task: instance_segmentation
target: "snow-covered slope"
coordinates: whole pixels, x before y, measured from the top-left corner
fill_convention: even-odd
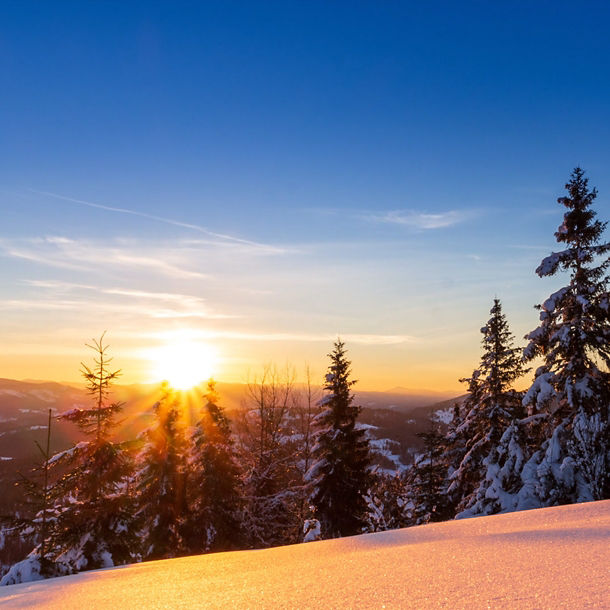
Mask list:
[[[165,608],[206,607],[229,608],[327,607],[424,608],[608,608],[610,604],[610,501],[606,501],[441,523],[388,532],[258,551],[248,551],[189,557],[90,572],[43,582],[5,587],[0,592],[0,607],[89,608]]]

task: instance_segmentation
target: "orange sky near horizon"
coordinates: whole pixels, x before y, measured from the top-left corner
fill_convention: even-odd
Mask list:
[[[287,366],[294,370],[297,381],[305,381],[305,369],[309,365],[313,385],[321,385],[328,362],[327,354],[332,348],[333,340],[304,342],[274,341],[264,344],[231,340],[188,340],[188,329],[178,334],[154,341],[148,338],[146,347],[140,346],[135,339],[116,336],[110,331],[106,336],[113,367],[123,371],[118,383],[155,383],[167,379],[178,386],[203,381],[211,376],[222,382],[244,383],[260,374],[265,364],[273,364],[283,369]],[[481,357],[476,331],[468,342],[451,344],[448,340],[443,351],[439,351],[437,361],[433,360],[436,347],[416,342],[385,345],[367,345],[344,338],[352,364],[353,378],[359,380],[356,389],[376,391],[384,391],[399,387],[415,390],[461,394],[467,389],[458,378],[469,376]],[[79,372],[81,362],[90,363],[94,354],[85,345],[86,341],[76,339],[59,344],[52,341],[18,345],[0,353],[0,376],[7,378],[80,383],[82,378]]]

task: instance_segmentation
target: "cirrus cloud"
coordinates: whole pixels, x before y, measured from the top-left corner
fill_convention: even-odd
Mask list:
[[[413,229],[422,230],[440,229],[456,225],[464,221],[472,215],[469,211],[454,210],[438,213],[425,213],[412,210],[391,210],[383,213],[369,216],[367,218],[376,222],[406,226]]]

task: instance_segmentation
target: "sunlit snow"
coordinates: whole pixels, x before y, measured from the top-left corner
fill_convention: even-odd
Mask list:
[[[188,607],[247,608],[329,607],[422,608],[607,608],[610,601],[610,500],[448,522],[347,538],[255,551],[246,551],[188,557],[96,571],[40,582],[9,586],[0,590],[0,607],[80,608],[184,608]]]

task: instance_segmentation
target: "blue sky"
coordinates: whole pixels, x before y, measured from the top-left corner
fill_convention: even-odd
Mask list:
[[[562,210],[555,202],[574,165],[582,165],[600,192],[596,207],[602,220],[608,217],[610,108],[610,6],[601,2],[422,3],[406,2],[267,2],[261,3],[5,2],[0,9],[1,134],[0,161],[1,376],[75,378],[85,339],[107,328],[128,379],[146,379],[147,351],[172,332],[189,332],[199,341],[213,343],[220,355],[217,376],[237,379],[266,361],[308,362],[321,374],[332,336],[345,335],[362,387],[422,386],[449,389],[478,362],[480,328],[495,297],[501,298],[518,339],[538,322],[532,305],[542,300],[561,280],[539,280],[533,273],[540,259],[552,249]]]

